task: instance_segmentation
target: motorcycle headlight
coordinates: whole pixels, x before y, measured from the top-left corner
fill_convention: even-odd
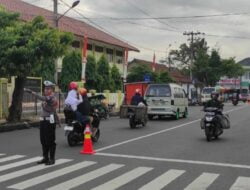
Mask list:
[[[206,117],[206,119],[205,117],[206,121],[211,122],[213,119],[213,117]]]

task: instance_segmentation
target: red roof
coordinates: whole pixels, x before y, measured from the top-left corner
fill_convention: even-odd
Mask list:
[[[156,63],[155,66],[155,72],[163,72],[165,71],[169,72],[170,74],[171,78],[178,83],[191,83],[190,77],[182,74],[177,68],[172,68],[171,67],[170,72],[169,71],[169,68],[165,65]],[[130,70],[133,66],[138,65],[148,65],[151,69],[153,66],[153,62],[148,61],[139,59],[135,59],[130,62],[129,62],[128,66],[128,70]]]
[[[77,20],[66,16],[65,16],[60,19],[59,24],[59,28],[64,31],[71,32],[76,35],[82,37],[85,35],[90,39],[110,44],[124,48],[128,48],[128,50],[136,51],[140,51],[136,48],[100,30],[82,21]],[[27,3],[20,0],[0,0],[0,5],[4,7],[5,7],[5,9],[12,12],[16,12],[20,13],[20,16],[22,20],[28,21],[32,20],[34,17],[40,15],[44,17],[51,26],[53,26],[53,12]]]

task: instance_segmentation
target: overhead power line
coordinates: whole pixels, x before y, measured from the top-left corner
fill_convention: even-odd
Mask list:
[[[79,15],[85,19],[86,19],[95,26],[99,28],[100,29],[101,29],[108,34],[114,36],[120,40],[132,45],[136,46],[142,49],[154,52],[163,53],[165,53],[165,51],[159,50],[154,49],[142,46],[132,42],[126,41],[128,40],[123,39],[119,36],[116,36],[118,35],[112,33],[103,27],[97,24],[87,17],[83,15],[83,14],[78,11],[74,9],[72,10],[74,11]],[[64,1],[65,0],[60,0],[62,3],[69,7],[71,6]]]
[[[92,19],[104,19],[121,20],[162,20],[179,19],[189,19],[204,18],[221,17],[235,16],[250,15],[250,12],[245,12],[241,13],[228,13],[218,14],[202,15],[184,16],[175,16],[157,17],[122,17],[118,18],[112,17],[107,18],[95,17],[90,18]]]
[[[133,3],[129,0],[126,0],[129,4],[138,10],[145,15],[146,15],[150,18],[152,18],[152,15],[147,12]],[[169,25],[171,24],[166,23],[161,20],[157,19],[153,19],[160,23],[168,27],[175,29],[178,29],[176,27]]]

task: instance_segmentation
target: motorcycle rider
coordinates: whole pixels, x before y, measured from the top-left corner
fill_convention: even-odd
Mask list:
[[[220,109],[220,112],[222,116],[223,107],[223,103],[222,105],[221,101],[219,101],[219,93],[215,92],[212,92],[211,95],[211,100],[207,101],[205,104],[204,108],[211,107],[215,107],[219,109]]]
[[[76,111],[77,109],[77,105],[81,103],[82,102],[82,98],[79,94],[77,90],[78,88],[78,84],[76,82],[72,81],[71,83],[70,81],[69,88],[70,92],[69,90],[67,97],[65,100],[66,110],[67,108],[73,110],[71,111]]]
[[[207,101],[204,107],[204,110],[209,107],[219,108],[218,109],[217,114],[216,118],[217,118],[216,122],[218,125],[217,124],[218,128],[216,129],[220,131],[217,131],[218,136],[219,135],[223,133],[222,126],[223,126],[222,121],[223,118],[221,117],[224,117],[222,112],[223,110],[223,106],[224,106],[221,102],[220,100],[219,102],[219,93],[215,92],[212,92],[211,95],[211,100]]]
[[[92,107],[88,99],[87,94],[87,90],[84,88],[80,88],[79,91],[79,93],[82,97],[82,101],[77,107],[77,113],[76,111],[77,120],[83,124],[84,125],[89,122],[90,124],[93,120],[90,115],[93,110],[92,111]],[[92,130],[92,135],[94,136],[97,130],[97,129],[93,127]]]
[[[136,88],[135,93],[131,100],[131,105],[136,105],[136,106],[140,103],[142,103],[146,105],[148,104],[146,102],[141,95],[140,90],[141,89],[137,89]]]

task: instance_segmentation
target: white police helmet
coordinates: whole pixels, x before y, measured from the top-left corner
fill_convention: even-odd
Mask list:
[[[43,84],[44,84],[45,87],[55,87],[55,84],[50,81],[46,80],[45,80]]]

